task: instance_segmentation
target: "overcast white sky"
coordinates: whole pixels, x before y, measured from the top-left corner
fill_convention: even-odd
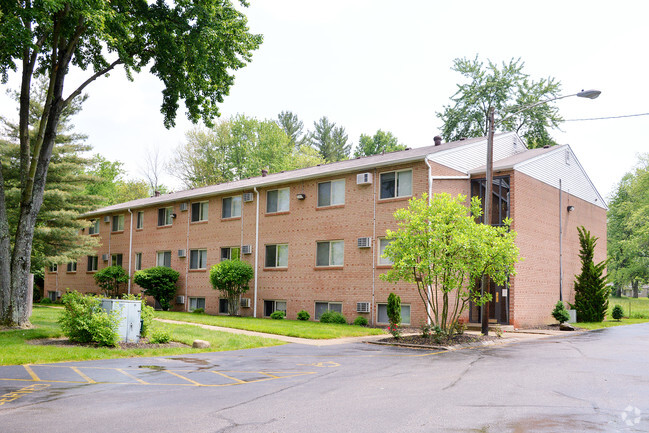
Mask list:
[[[411,148],[431,144],[441,125],[435,114],[448,104],[460,76],[450,70],[454,58],[475,56],[499,62],[520,57],[526,62],[525,71],[534,79],[551,76],[562,82],[564,95],[595,87],[603,92],[597,100],[570,98],[557,103],[565,119],[616,116],[649,112],[649,88],[646,83],[649,64],[647,53],[649,3],[642,1],[458,1],[308,0],[252,0],[246,12],[252,32],[264,34],[264,43],[253,56],[253,61],[237,74],[235,84],[220,110],[224,117],[240,113],[259,118],[275,118],[282,109],[297,113],[308,129],[322,115],[343,126],[355,144],[361,133],[372,134],[378,129],[390,131]],[[137,166],[147,147],[158,146],[165,157],[171,156],[191,125],[180,111],[176,129],[165,130],[159,110],[162,86],[154,76],[142,73],[129,83],[120,70],[88,87],[90,97],[74,122],[79,132],[87,133],[96,153],[125,163],[131,177],[141,177]],[[647,152],[649,115],[632,118],[564,123],[553,135],[560,144],[570,144],[601,194],[608,197],[623,174],[634,167],[639,153]],[[14,114],[12,104],[2,93],[0,103],[2,114]],[[179,189],[179,181],[167,176],[163,182]]]

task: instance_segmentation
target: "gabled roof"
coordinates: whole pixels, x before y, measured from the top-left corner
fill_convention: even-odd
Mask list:
[[[198,199],[211,196],[239,192],[253,189],[253,187],[267,187],[296,181],[340,174],[424,160],[427,156],[435,153],[484,141],[484,137],[475,138],[442,144],[438,146],[433,145],[342,161],[305,168],[260,176],[214,185],[175,192],[154,197],[144,198],[105,207],[86,213],[82,217],[89,217],[131,209],[131,210],[181,201],[189,199]]]

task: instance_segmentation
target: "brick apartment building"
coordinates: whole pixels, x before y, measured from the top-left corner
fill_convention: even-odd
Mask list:
[[[340,311],[350,320],[362,314],[373,324],[385,324],[388,293],[394,292],[401,296],[403,323],[418,326],[426,322],[424,307],[414,284],[382,282],[378,276],[391,266],[381,255],[387,229],[396,230],[393,211],[408,204],[408,199],[427,193],[447,192],[451,194],[484,195],[486,138],[477,138],[338,162],[141,199],[99,209],[84,215],[90,223],[84,234],[99,237],[101,245],[93,256],[81,257],[76,263],[62,264],[46,272],[45,295],[55,298],[67,289],[90,293],[99,293],[92,274],[104,267],[119,263],[132,275],[135,271],[158,265],[169,266],[181,273],[174,309],[182,312],[200,308],[211,314],[227,313],[227,304],[209,284],[209,268],[223,259],[239,257],[254,266],[255,276],[242,300],[241,315],[266,317],[276,310],[283,310],[291,320],[304,308],[316,320],[327,309]],[[568,145],[529,150],[515,132],[496,135],[494,146],[493,222],[511,217],[522,259],[508,288],[491,287],[494,299],[490,312],[492,322],[522,326],[553,322],[550,313],[559,296],[560,286],[565,300],[574,300],[573,281],[580,269],[577,227],[583,225],[599,238],[595,261],[606,259],[606,205]],[[478,323],[480,314],[475,308],[466,313],[467,319]],[[139,286],[129,284],[128,291],[138,294]]]

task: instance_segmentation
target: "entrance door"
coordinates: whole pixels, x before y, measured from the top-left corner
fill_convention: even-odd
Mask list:
[[[496,285],[492,280],[489,280],[488,288],[489,292],[492,296],[492,300],[489,303],[489,322],[496,324],[508,324],[509,290],[505,287]],[[481,323],[481,308],[471,303],[470,312],[470,322],[475,323]]]

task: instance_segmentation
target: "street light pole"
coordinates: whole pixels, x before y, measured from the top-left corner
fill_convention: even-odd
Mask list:
[[[487,155],[484,207],[483,223],[490,226],[492,222],[491,208],[493,197],[492,198],[493,177],[493,145],[496,122],[495,121],[495,107],[489,107],[488,114]],[[500,120],[499,123],[522,112],[543,104],[574,96],[590,99],[596,99],[602,92],[598,90],[583,90],[580,92],[573,94],[561,96],[545,100],[523,107]],[[481,314],[481,331],[483,335],[488,335],[489,315],[489,302],[485,302],[480,308]],[[484,295],[488,287],[490,279],[489,275],[483,275],[481,283],[481,295]],[[561,286],[560,288],[560,298],[561,296]]]

